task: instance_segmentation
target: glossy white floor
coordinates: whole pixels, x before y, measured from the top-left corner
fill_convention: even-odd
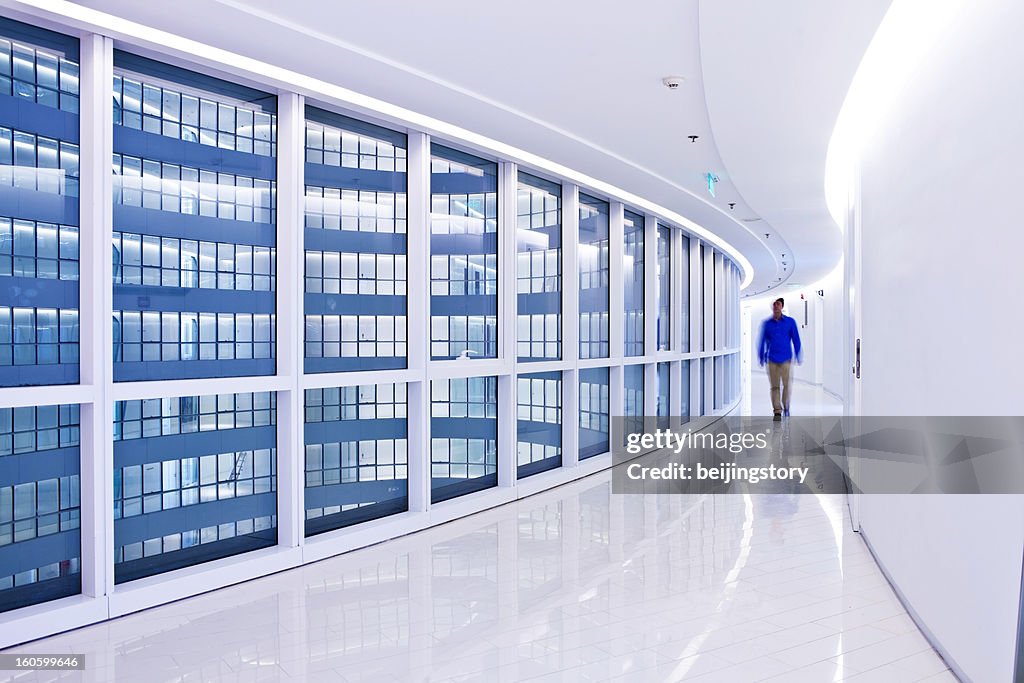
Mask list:
[[[89,670],[64,675],[66,680],[171,681],[250,680],[354,681],[599,681],[841,681],[956,681],[901,608],[859,537],[850,531],[846,502],[840,496],[611,496],[609,475],[602,474],[523,501],[348,555],[15,648],[18,653],[86,653]],[[836,413],[839,405],[810,385],[796,385],[793,414]],[[767,380],[755,374],[749,406],[761,415],[767,410]],[[53,680],[57,674],[25,673],[14,680]]]

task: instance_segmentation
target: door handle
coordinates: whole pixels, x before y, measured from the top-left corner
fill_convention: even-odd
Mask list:
[[[858,338],[856,341],[855,370],[855,375],[857,379],[861,379],[861,340]]]

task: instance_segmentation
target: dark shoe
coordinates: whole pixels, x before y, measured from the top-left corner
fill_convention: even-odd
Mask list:
[[[779,413],[775,413],[773,419],[773,421],[781,421],[782,419],[782,415]]]

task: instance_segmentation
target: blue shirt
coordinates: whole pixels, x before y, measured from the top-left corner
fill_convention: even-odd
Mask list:
[[[763,322],[759,346],[759,360],[762,364],[767,361],[775,363],[784,363],[791,360],[795,354],[798,359],[800,358],[801,345],[797,325],[794,319],[785,315],[781,315],[780,320],[775,320],[773,316]]]

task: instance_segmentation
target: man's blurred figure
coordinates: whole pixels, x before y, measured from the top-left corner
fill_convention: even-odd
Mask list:
[[[779,420],[784,415],[789,416],[789,410],[791,390],[791,362],[795,356],[797,363],[801,362],[801,344],[796,322],[793,318],[783,315],[784,299],[780,297],[773,302],[773,316],[764,321],[759,342],[759,362],[762,368],[767,361],[771,388],[771,397],[775,420]]]

